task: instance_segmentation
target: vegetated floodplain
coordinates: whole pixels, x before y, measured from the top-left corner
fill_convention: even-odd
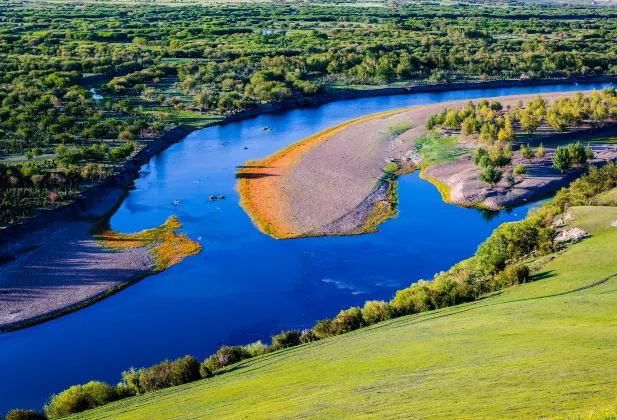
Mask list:
[[[617,148],[608,147],[594,151],[591,145],[574,142],[557,148],[551,143],[567,131],[571,138],[578,133],[588,137],[592,131],[615,125],[617,97],[613,88],[601,92],[591,91],[588,96],[580,92],[574,94],[554,93],[544,97],[528,95],[483,99],[477,102],[463,101],[404,109],[351,121],[320,133],[287,148],[264,160],[248,162],[238,170],[239,190],[245,208],[262,231],[278,238],[330,235],[350,235],[375,231],[378,224],[396,215],[396,177],[422,167],[422,177],[436,185],[446,202],[492,210],[509,208],[549,195],[582,174],[582,168],[588,163],[600,165],[617,158]],[[532,134],[540,130],[546,147]],[[527,143],[516,143],[523,136]],[[283,235],[280,226],[285,226]]]
[[[617,302],[617,270],[615,208],[573,206],[568,210],[575,216],[562,228],[585,227],[591,236],[545,257],[526,259],[527,263],[540,267],[529,283],[514,286],[475,302],[399,318],[351,333],[255,358],[229,367],[211,378],[148,395],[133,397],[81,414],[77,418],[140,418],[144,416],[170,416],[189,417],[197,411],[219,418],[231,415],[265,419],[273,410],[285,417],[332,417],[371,414],[389,417],[418,412],[422,418],[449,417],[455,409],[458,418],[492,417],[509,418],[533,417],[597,419],[611,418],[617,414],[614,398],[617,381],[616,323],[611,309]]]
[[[122,233],[112,230],[104,230],[95,234],[95,238],[105,247],[113,249],[124,249],[131,248],[150,247],[150,252],[155,264],[154,272],[160,272],[182,261],[185,257],[198,254],[202,249],[201,245],[197,242],[192,240],[185,234],[175,232],[183,226],[176,216],[172,216],[162,225],[156,228],[146,230],[136,233]]]
[[[418,153],[422,155],[422,166],[429,166],[434,164],[455,161],[461,156],[469,153],[469,149],[457,148],[459,141],[457,135],[447,135],[434,131],[430,131],[423,136],[414,140],[418,149]]]
[[[602,364],[592,353],[598,349],[613,350],[613,341],[605,339],[605,330],[614,326],[603,317],[573,309],[564,318],[563,305],[586,306],[599,295],[600,306],[617,297],[613,284],[617,276],[614,247],[610,246],[617,233],[614,208],[602,206],[590,208],[595,198],[617,188],[615,163],[611,163],[600,169],[592,167],[589,172],[521,222],[502,225],[479,249],[476,255],[435,276],[432,281],[422,281],[398,292],[390,302],[367,302],[364,307],[341,311],[334,319],[318,321],[315,327],[304,331],[292,330],[273,336],[270,347],[259,342],[241,347],[222,347],[202,364],[199,375],[206,378],[239,371],[242,378],[252,377],[260,369],[251,369],[249,375],[242,375],[246,359],[261,360],[261,355],[285,353],[291,348],[318,341],[303,348],[329,349],[327,338],[353,332],[370,334],[374,329],[365,327],[376,324],[385,330],[400,321],[387,321],[394,318],[408,321],[403,324],[416,330],[416,337],[397,334],[388,340],[379,340],[382,350],[378,352],[366,347],[378,345],[372,339],[366,340],[347,350],[349,355],[361,353],[364,360],[353,364],[367,374],[353,380],[362,385],[342,392],[353,399],[361,389],[394,385],[401,391],[401,381],[422,390],[422,395],[399,399],[393,407],[388,391],[369,400],[371,408],[392,416],[392,410],[409,409],[412,401],[435,398],[434,391],[458,385],[457,378],[469,386],[469,375],[479,373],[486,363],[497,357],[503,360],[499,367],[503,381],[488,380],[481,375],[470,384],[479,383],[472,398],[453,405],[471,413],[475,408],[464,402],[486,401],[485,415],[528,415],[534,412],[555,411],[566,414],[581,408],[581,397],[570,390],[589,384],[586,378],[601,375]],[[430,331],[429,337],[434,337],[434,319],[438,328],[446,328],[437,338],[441,356],[445,347],[447,360],[404,357],[406,370],[391,369],[380,363],[392,353],[392,339],[404,338],[404,348],[398,349],[397,358],[415,338],[414,350],[421,354],[418,344],[426,341],[423,332]],[[140,391],[142,376],[146,387],[151,387],[150,374],[163,370],[170,383],[154,390],[176,385],[174,370],[164,369],[165,363],[150,368],[123,374],[124,381],[111,390],[116,397],[108,398],[105,404],[119,398],[126,400],[110,408],[141,402],[140,398],[132,399],[129,395],[150,390]],[[312,410],[333,416],[348,402],[338,399],[338,380],[330,383],[333,400],[326,399],[326,405],[291,405],[288,398],[281,400],[281,410],[291,410],[290,415],[316,414]],[[585,394],[588,407],[607,406],[606,397],[613,387],[604,377],[602,390]],[[209,409],[219,409],[212,400],[204,401],[200,390],[209,386],[188,390],[200,393],[183,400],[191,411],[206,403]],[[591,215],[598,219],[590,230],[572,242],[558,238],[586,226]],[[295,392],[313,381],[329,378],[325,375],[302,375],[304,381],[292,381]],[[518,384],[539,371],[533,360],[540,363],[541,376],[521,390]],[[227,387],[221,397],[225,411],[235,401]],[[534,395],[530,404],[521,406],[516,402],[527,395],[510,396],[520,392]],[[470,352],[456,353],[447,346],[450,342],[469,348]],[[144,401],[149,410],[157,408],[157,393]],[[241,400],[248,404],[246,415],[256,407],[243,390]],[[73,388],[56,396],[47,410],[54,410],[54,400],[63,400]],[[330,363],[349,370],[345,356],[342,361],[330,359]],[[551,389],[550,399],[535,392],[539,389]],[[434,415],[451,409],[452,405],[439,405]],[[575,260],[585,261],[574,270],[569,268]],[[509,398],[495,399],[493,394],[496,390]],[[74,404],[73,413],[88,409]],[[365,403],[357,403],[357,410],[366,410]],[[558,369],[557,377],[543,372]],[[551,339],[548,343],[541,337],[548,333]],[[421,376],[412,374],[421,365]],[[482,316],[487,316],[495,322],[487,323]],[[587,338],[572,342],[572,336]],[[534,267],[535,275],[530,277],[530,267]],[[439,325],[443,318],[454,317]],[[441,386],[435,389],[435,378]],[[610,305],[602,309],[608,314]],[[420,313],[417,318],[405,317]],[[465,369],[456,364],[463,361]],[[430,379],[426,388],[427,371]],[[186,364],[180,360],[173,363]]]
[[[78,9],[61,2],[35,4],[12,0],[3,2],[0,93],[0,226],[21,223],[43,210],[71,203],[83,190],[120,171],[123,163],[172,127],[185,124],[200,128],[232,115],[268,104],[303,104],[306,100],[346,90],[452,84],[505,80],[521,81],[574,76],[615,76],[612,54],[617,37],[616,11],[604,8],[509,5],[509,9],[484,5],[462,8],[456,5],[398,5],[392,8],[339,4],[235,4],[230,8],[217,3],[195,8],[193,3],[162,4],[87,2]]]

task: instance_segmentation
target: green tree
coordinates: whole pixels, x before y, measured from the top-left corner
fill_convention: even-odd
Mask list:
[[[495,167],[493,166],[487,166],[480,174],[477,178],[481,181],[489,184],[493,187],[500,182],[503,176],[503,172]]]
[[[524,177],[524,176],[527,172],[527,168],[525,165],[521,164],[520,164],[516,166],[513,171],[514,175],[520,176]]]
[[[572,166],[571,157],[567,146],[562,146],[557,148],[554,154],[553,159],[553,166],[557,169],[559,169],[562,173],[568,169]]]
[[[543,144],[541,143],[536,152],[536,156],[540,158],[544,158],[545,156],[545,150]]]
[[[524,158],[530,161],[531,162],[535,156],[535,153],[533,149],[528,144],[526,145],[522,145],[521,148],[521,152]]]
[[[580,142],[572,143],[567,146],[570,157],[570,161],[572,166],[581,166],[585,164],[587,160],[587,156],[586,151],[583,145]]]

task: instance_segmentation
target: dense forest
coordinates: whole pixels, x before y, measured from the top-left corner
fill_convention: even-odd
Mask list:
[[[199,125],[264,103],[298,99],[332,90],[391,84],[406,86],[477,81],[617,74],[617,9],[543,5],[514,7],[424,4],[394,7],[363,7],[278,4],[199,6],[114,5],[78,3],[72,5],[2,1],[0,11],[0,225],[15,223],[31,216],[36,210],[69,202],[86,187],[117,171],[127,158],[172,126],[185,123]]]

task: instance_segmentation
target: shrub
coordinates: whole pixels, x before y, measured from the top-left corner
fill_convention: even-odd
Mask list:
[[[47,420],[47,416],[40,412],[32,410],[24,410],[16,409],[9,412],[6,416],[5,420]]]
[[[318,320],[315,327],[313,329],[315,335],[317,339],[323,339],[334,335],[332,328],[332,320],[328,319]]]
[[[245,350],[249,353],[251,357],[254,357],[259,356],[268,353],[270,349],[268,345],[264,344],[263,344],[260,340],[253,343],[244,346]]]
[[[211,370],[208,367],[206,363],[206,361],[204,361],[200,366],[200,373],[203,379],[204,378],[209,378],[213,376],[213,374]]]
[[[304,329],[300,334],[299,341],[303,344],[309,343],[318,340],[313,329]]]
[[[523,220],[525,221],[504,224],[498,227],[491,236],[478,248],[478,252],[474,258],[478,263],[481,270],[486,274],[494,274],[504,269],[507,263],[529,255],[536,250],[542,253],[547,253],[553,251],[553,239],[554,233],[552,229],[539,226],[532,220]]]
[[[235,346],[231,347],[227,346],[223,346],[213,355],[208,358],[204,363],[204,364],[212,373],[222,368],[236,363],[251,357],[251,356],[245,348],[240,346]]]
[[[135,394],[129,387],[127,383],[123,382],[119,382],[115,387],[117,395],[118,395],[118,399],[123,399],[132,396],[136,395]]]
[[[340,311],[338,315],[333,319],[332,324],[332,333],[335,335],[343,334],[360,328],[366,325],[363,318],[361,309],[357,307],[354,307],[347,310]]]
[[[118,399],[115,388],[105,383],[93,381],[85,385],[81,385],[73,386],[59,394],[52,395],[50,402],[45,407],[45,413],[51,419],[59,418],[63,417],[107,404]]]
[[[179,385],[201,379],[200,366],[198,360],[191,356],[185,356],[172,362],[168,360],[148,368],[144,368],[136,370],[132,368],[128,371],[122,373],[123,380],[126,384],[130,392],[137,394]]]
[[[364,322],[368,325],[370,325],[390,319],[392,314],[389,306],[387,302],[381,301],[367,301],[362,309],[362,315]]]
[[[394,297],[390,303],[390,305],[397,315],[400,316],[412,314],[432,309],[430,293],[426,281],[421,281],[407,288],[397,291]]]
[[[513,171],[514,175],[521,176],[525,175],[527,172],[527,168],[525,165],[521,164],[520,164],[516,166]]]
[[[279,334],[272,337],[271,351],[274,351],[299,345],[300,343],[300,331],[296,330],[291,330],[287,331],[283,331]]]
[[[493,186],[500,182],[503,176],[503,172],[496,168],[492,166],[487,166],[483,170],[478,177],[478,180],[489,184]]]
[[[507,267],[501,272],[497,276],[497,281],[501,287],[507,287],[512,285],[517,284],[525,283],[529,281],[530,271],[529,266],[522,264],[520,265],[512,265]]]

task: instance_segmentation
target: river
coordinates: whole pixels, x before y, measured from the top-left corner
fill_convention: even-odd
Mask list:
[[[109,298],[71,314],[31,328],[0,335],[0,369],[1,375],[0,414],[17,407],[40,409],[51,393],[94,379],[117,383],[123,370],[189,354],[204,358],[223,345],[245,344],[259,339],[268,341],[270,336],[285,329],[313,326],[315,320],[334,316],[339,310],[373,299],[390,299],[396,291],[422,278],[427,279],[472,254],[499,224],[524,218],[529,206],[498,213],[488,213],[444,204],[436,188],[413,174],[399,178],[399,216],[381,225],[378,233],[347,237],[323,237],[278,241],[259,232],[239,205],[235,186],[235,167],[250,159],[262,158],[289,144],[334,125],[372,113],[416,105],[495,96],[603,88],[601,83],[473,90],[354,99],[267,115],[198,131],[158,155],[142,168],[143,174],[111,220],[111,227],[126,233],[161,225],[169,216],[177,214],[191,238],[201,241],[203,252],[166,271],[146,279]],[[225,195],[225,199],[210,203],[208,195]]]

